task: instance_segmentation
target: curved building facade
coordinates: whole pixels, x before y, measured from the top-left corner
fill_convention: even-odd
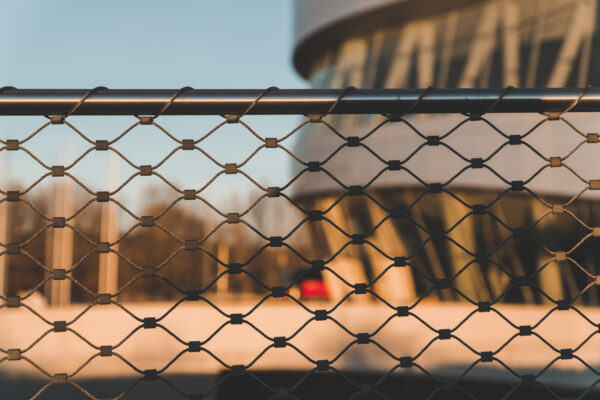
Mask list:
[[[424,142],[424,136],[453,134],[447,141],[467,158],[490,156],[491,167],[506,179],[524,180],[531,191],[507,192],[509,185],[488,170],[467,170],[456,179],[452,177],[469,163],[443,146],[423,148],[405,164],[425,182],[443,184],[448,191],[435,194],[409,173],[386,171],[367,190],[380,204],[363,197],[346,197],[336,204],[344,189],[325,174],[298,185],[296,196],[311,209],[327,209],[336,202],[330,216],[332,221],[347,232],[374,233],[373,239],[381,248],[396,254],[409,254],[415,267],[435,279],[453,279],[453,285],[471,300],[543,304],[552,299],[575,299],[589,305],[600,304],[595,290],[578,296],[590,279],[570,262],[550,262],[549,248],[568,251],[586,231],[564,215],[554,215],[537,224],[551,204],[567,204],[570,198],[581,190],[582,182],[550,169],[534,174],[546,162],[524,146],[504,146],[494,154],[510,134],[527,135],[529,145],[545,155],[564,156],[573,146],[573,130],[565,124],[546,124],[533,134],[526,133],[542,119],[535,115],[490,115],[488,119],[507,137],[494,133],[494,128],[481,121],[460,125],[463,115],[409,116],[410,124],[385,124],[364,143],[384,160],[404,160]],[[294,59],[296,69],[317,88],[340,88],[351,86],[363,88],[464,87],[581,87],[600,83],[600,70],[594,67],[600,60],[597,0],[476,1],[396,0],[357,1],[299,0],[296,4],[296,44]],[[385,166],[364,148],[345,158],[343,151],[327,161],[327,170],[346,185],[365,185]],[[376,278],[390,263],[375,250],[350,247],[332,261],[332,268],[345,272],[347,281],[361,282]],[[407,270],[377,284],[382,296],[402,303],[423,296],[432,285],[429,279]],[[343,142],[324,126],[315,126],[295,147],[304,160],[325,160]],[[384,120],[378,116],[329,116],[329,121],[345,136],[363,136]],[[324,259],[343,246],[346,238],[340,238],[325,224],[313,228],[314,246]],[[600,215],[594,212],[597,200],[589,192],[568,207],[590,226],[600,225]],[[592,273],[600,258],[589,242],[572,251],[571,257]],[[570,161],[579,166],[584,179],[595,179],[593,152],[577,152]],[[447,290],[435,290],[427,296],[429,300],[464,301],[463,295]],[[454,227],[471,209],[472,204],[485,204],[493,215],[470,216]],[[541,291],[525,286],[510,289],[515,276],[530,276]],[[408,210],[408,218],[389,219],[378,225],[387,215],[382,207]],[[595,131],[593,120],[587,116],[573,116],[580,131]],[[459,243],[471,253],[494,255],[482,263],[453,243]],[[343,292],[333,279],[327,283],[334,299]],[[430,232],[450,232],[447,240],[430,240]],[[518,239],[510,231],[521,227],[530,233]]]
[[[316,87],[342,87],[349,86],[381,88],[420,87],[502,87],[510,85],[521,87],[571,87],[599,84],[600,71],[592,67],[600,61],[600,44],[597,39],[597,4],[595,0],[554,0],[510,1],[460,0],[451,1],[429,0],[350,0],[301,0],[296,3],[296,45],[294,60],[297,70]]]

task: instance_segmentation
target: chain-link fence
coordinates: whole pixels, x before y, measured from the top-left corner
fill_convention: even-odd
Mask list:
[[[596,398],[599,379],[597,270],[600,229],[597,113],[600,108],[600,92],[593,89],[405,90],[192,90],[119,91],[100,88],[90,91],[19,90],[5,87],[0,93],[0,300],[0,397],[29,398],[277,398]]]

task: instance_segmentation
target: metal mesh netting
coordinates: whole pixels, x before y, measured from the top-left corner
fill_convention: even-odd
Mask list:
[[[79,398],[133,398],[140,386],[162,384],[172,396],[192,399],[224,397],[240,388],[253,398],[397,398],[405,394],[418,398],[558,398],[595,396],[598,334],[596,240],[600,235],[595,193],[600,187],[592,161],[599,138],[591,113],[566,114],[587,94],[584,90],[564,111],[522,116],[493,114],[509,90],[476,113],[424,117],[410,114],[430,91],[426,90],[402,113],[379,115],[331,115],[350,90],[345,91],[320,114],[294,116],[294,126],[275,137],[265,137],[250,121],[254,109],[274,88],[260,94],[237,115],[209,116],[214,125],[183,140],[164,122],[180,118],[167,112],[184,90],[178,91],[151,116],[122,116],[128,125],[111,136],[102,130],[97,140],[74,122],[76,111],[98,91],[91,91],[63,115],[48,115],[44,123],[30,132],[1,132],[0,155],[23,154],[28,163],[43,170],[31,184],[20,187],[20,178],[35,171],[5,165],[0,196],[6,234],[0,237],[0,254],[8,279],[0,310],[0,368],[11,380],[23,375],[38,385],[28,398],[46,398],[67,385]],[[36,141],[59,125],[87,146],[66,165],[48,165],[33,148]],[[171,145],[159,144],[162,156],[152,164],[137,164],[120,145],[140,129],[150,129]],[[230,128],[256,141],[240,159],[220,159],[207,150],[211,139]],[[112,153],[133,172],[108,190],[93,180],[111,172],[94,170],[85,161],[98,152]],[[108,204],[123,214],[112,238],[97,232],[107,219],[91,208]],[[78,192],[70,197],[63,189],[53,210],[45,200],[56,197],[59,187],[48,183],[54,179],[71,182]],[[186,151],[201,157],[182,161],[180,175],[173,175],[168,162]],[[224,155],[248,143],[228,136],[218,144]],[[180,385],[170,374],[211,375],[210,382],[191,381]],[[138,182],[146,177],[156,177],[162,189],[148,194]],[[121,387],[97,387],[92,379],[124,377]],[[184,177],[207,175],[194,189],[178,186]],[[117,278],[112,285],[101,281],[109,268],[111,254]],[[274,152],[295,170],[276,171]],[[138,135],[134,148],[142,153],[153,145]],[[270,186],[263,177],[284,175],[285,181]],[[245,198],[236,191],[242,181],[251,186]],[[230,176],[242,179],[229,186],[220,184],[220,179]],[[32,300],[42,292],[52,306]],[[139,199],[164,201],[148,205]],[[273,378],[284,370],[293,374]],[[475,137],[464,132],[472,126]]]

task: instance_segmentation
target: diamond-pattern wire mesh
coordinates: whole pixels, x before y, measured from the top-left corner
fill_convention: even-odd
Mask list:
[[[93,140],[69,121],[68,116],[48,116],[48,121],[22,140],[1,140],[0,152],[23,152],[47,171],[26,189],[19,191],[0,190],[0,203],[24,203],[46,221],[43,228],[24,241],[0,243],[0,258],[21,254],[46,273],[44,279],[26,294],[20,296],[2,296],[0,309],[20,309],[42,320],[48,327],[36,340],[17,349],[0,346],[1,362],[9,372],[11,362],[30,363],[48,381],[32,398],[41,397],[52,385],[71,384],[85,397],[97,398],[78,382],[78,373],[97,357],[118,357],[140,376],[113,399],[126,398],[135,387],[147,381],[162,380],[183,398],[203,398],[226,386],[230,377],[248,376],[265,389],[271,398],[298,398],[297,391],[313,375],[327,372],[339,375],[354,394],[350,397],[396,398],[395,394],[381,390],[386,381],[401,371],[411,370],[427,379],[427,398],[442,398],[452,392],[465,398],[476,398],[461,384],[478,364],[491,363],[513,376],[511,387],[501,398],[511,398],[523,386],[532,386],[549,398],[562,398],[553,389],[538,379],[560,360],[575,360],[598,377],[599,372],[579,355],[580,351],[598,332],[598,323],[576,304],[580,297],[600,282],[593,266],[583,265],[570,256],[584,243],[600,236],[600,228],[589,225],[569,208],[588,192],[600,189],[600,180],[589,180],[568,164],[570,159],[582,147],[599,142],[597,133],[582,132],[565,115],[577,102],[563,112],[542,114],[533,126],[524,126],[519,133],[504,132],[500,124],[491,122],[486,116],[502,99],[502,95],[485,113],[464,115],[457,124],[444,128],[444,134],[436,135],[420,130],[418,121],[412,120],[408,114],[383,116],[382,122],[358,136],[345,136],[325,114],[302,116],[298,126],[279,138],[264,138],[242,118],[260,101],[261,95],[240,115],[224,116],[221,122],[195,139],[180,140],[161,125],[158,117],[173,103],[178,91],[156,116],[138,116],[126,130],[111,139]],[[28,297],[51,281],[66,279],[95,299],[71,320],[51,321],[27,303]],[[97,151],[112,151],[137,171],[113,191],[94,192],[70,172],[87,154]],[[158,216],[137,216],[114,197],[137,176],[157,176],[178,193],[178,198]],[[114,242],[100,242],[92,240],[76,228],[71,222],[93,202],[112,202],[138,221]],[[28,142],[54,124],[65,124],[91,146],[69,166],[48,166],[28,149]],[[167,363],[151,369],[140,369],[118,351],[138,330],[161,329],[179,342],[181,351]],[[32,255],[28,248],[37,236],[50,229],[70,229],[91,247],[83,258],[62,269],[53,269]],[[89,194],[87,202],[69,216],[48,215],[28,201],[27,194],[44,180],[63,176],[69,178]],[[73,277],[85,259],[97,253],[116,253],[124,264],[135,270],[135,275],[114,293],[96,293]],[[55,371],[38,365],[30,353],[49,335],[60,335],[69,331],[95,351],[93,355],[73,371]],[[220,364],[225,373],[210,389],[201,393],[187,393],[168,381],[169,368],[186,352],[204,352]],[[167,260],[160,260],[152,267],[137,264],[112,248],[134,230],[153,226],[163,231],[179,244],[177,249]],[[221,216],[220,223],[203,237],[190,239],[177,236],[161,224],[160,218],[179,202],[200,200]],[[138,326],[118,342],[110,344],[93,343],[72,327],[80,319],[109,304],[120,307]],[[177,187],[161,174],[161,165],[179,151],[198,151],[217,165],[220,171],[202,186],[192,191]],[[180,298],[163,314],[149,317],[136,314],[118,299],[135,281],[149,278],[158,280],[180,292]],[[227,325],[248,325],[268,342],[251,362],[237,364],[225,362],[207,347]],[[151,125],[178,146],[155,165],[136,165],[113,146],[141,125]],[[162,273],[171,258],[185,251],[204,253],[220,265],[216,279],[192,291],[181,288]],[[202,245],[225,224],[246,224],[264,243],[244,262],[228,263]],[[181,305],[190,302],[204,302],[223,316],[224,322],[208,336],[187,340],[170,331],[165,319]],[[263,193],[241,213],[226,213],[203,197],[203,193],[220,175],[241,174]],[[303,272],[286,286],[271,286],[245,268],[263,251],[284,246],[303,261]],[[243,170],[245,165],[265,148],[279,148],[303,166],[283,187],[265,187]],[[221,163],[203,149],[204,141],[227,124],[237,124],[262,142],[243,162]],[[229,313],[205,295],[225,276],[242,274],[262,287],[266,294],[244,313]],[[293,230],[282,236],[267,236],[243,218],[251,209],[271,198],[282,198],[302,213],[303,218]],[[308,314],[292,335],[270,335],[249,320],[269,298],[287,298]],[[290,237],[300,226],[314,222],[326,223],[345,237],[345,243],[324,259],[309,259],[288,242]],[[293,385],[274,387],[253,371],[253,367],[266,353],[290,348],[310,365]],[[412,215],[426,194],[446,193],[469,209],[454,225],[444,230],[431,230]],[[510,280],[501,294],[486,301],[470,298],[454,284],[461,274],[483,261],[505,274]],[[355,346],[373,345],[395,365],[371,382],[358,382],[335,364]],[[487,214],[509,234],[498,241],[496,249],[486,254],[476,252],[452,238],[452,232],[468,219]],[[445,182],[428,182],[419,177],[419,171],[407,167],[411,158],[430,146],[442,146],[464,161],[464,166]],[[553,315],[568,310],[576,313],[594,329],[585,339],[569,348],[557,348],[537,332],[537,328]],[[387,265],[367,282],[350,282],[331,264],[349,246],[370,247],[388,261]],[[361,185],[347,185],[327,169],[333,155],[346,148],[367,150],[381,170]],[[494,254],[511,239],[529,237],[546,253],[546,260],[530,275],[518,276],[494,259]],[[293,342],[304,329],[332,321],[347,333],[347,343],[335,357],[319,360]],[[473,355],[473,361],[451,380],[441,378],[420,363],[424,353],[434,351],[435,342],[454,340]],[[496,313],[513,330],[498,347],[478,350],[460,337],[459,329],[481,313]],[[384,217],[367,233],[348,232],[329,217],[345,198],[354,196],[365,199],[383,211]],[[442,278],[430,276],[416,260],[415,254],[429,242],[448,241],[461,250],[470,261],[455,267],[456,274]],[[379,342],[377,337],[393,320],[415,320],[431,333],[425,345],[416,353],[395,353]],[[470,204],[454,192],[452,182],[471,169],[487,169],[505,186],[493,200],[485,204]],[[552,262],[565,262],[585,275],[586,283],[573,298],[552,298],[537,282],[538,275]],[[346,287],[346,293],[336,302],[320,309],[288,290],[306,275],[314,272],[332,277]],[[545,219],[557,214],[567,214],[587,232],[572,248],[549,248],[534,236],[533,229]],[[309,209],[289,193],[296,179],[314,173],[327,174],[336,185],[336,200],[326,209]],[[419,316],[419,305],[439,291],[450,291],[471,307],[459,322],[450,326],[435,326]],[[504,315],[499,306],[509,290],[527,286],[546,299],[547,311],[542,317],[523,325]],[[357,297],[370,295],[377,305],[387,309],[388,318],[363,332],[350,330],[333,314],[337,309]],[[528,187],[547,168],[564,168],[586,186],[563,203],[552,203]],[[425,240],[404,255],[382,249],[371,239],[384,221],[402,219],[420,230]],[[524,373],[503,361],[502,351],[521,336],[533,336],[543,343],[550,359],[543,367],[532,373]],[[544,207],[546,211],[529,226],[512,227],[493,213],[493,205],[513,192],[525,193]],[[520,180],[509,180],[490,166],[495,156],[507,146],[525,146],[544,163],[540,169]],[[406,207],[390,207],[379,200],[373,187],[386,171],[404,171],[411,176],[420,194]],[[338,136],[340,146],[323,160],[301,159],[285,142],[303,128],[321,125],[319,133]],[[376,136],[383,126],[400,125],[420,141],[405,159],[385,159],[367,145],[367,139]],[[413,274],[428,283],[428,287],[408,304],[398,304],[378,294],[376,283],[386,279],[393,269],[410,269]],[[485,124],[502,142],[493,152],[470,158],[448,143],[450,138],[460,134],[460,127],[475,121]],[[581,139],[569,152],[559,156],[543,154],[528,142],[528,136],[546,124],[562,124]],[[598,381],[594,379],[587,382],[578,394],[579,398],[588,397]],[[83,103],[92,91],[80,101],[71,112]],[[237,346],[244,346],[244,338],[240,336]],[[337,101],[331,105],[330,112],[336,108]],[[19,330],[18,326],[1,328]]]

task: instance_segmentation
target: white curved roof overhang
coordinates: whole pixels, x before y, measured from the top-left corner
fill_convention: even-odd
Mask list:
[[[362,143],[385,160],[403,160],[403,166],[409,170],[380,172],[386,168],[385,164],[364,148],[341,148],[332,158],[328,157],[345,142],[325,128],[297,143],[295,151],[302,160],[329,160],[322,165],[324,169],[345,185],[365,185],[370,182],[368,190],[414,188],[428,189],[425,184],[441,183],[448,189],[469,189],[499,191],[506,190],[511,186],[493,173],[501,176],[507,181],[524,181],[527,188],[537,193],[551,196],[572,197],[589,186],[584,180],[600,180],[599,170],[593,166],[598,165],[594,144],[578,145],[584,139],[563,121],[546,122],[533,129],[544,117],[533,114],[504,114],[488,116],[494,126],[507,135],[522,135],[532,130],[523,140],[529,145],[512,146],[507,144],[508,140],[483,121],[467,122],[440,141],[446,144],[432,147],[423,145],[426,141],[405,124],[398,122],[384,125]],[[294,196],[298,198],[340,192],[345,190],[325,172],[307,174],[296,182]],[[411,118],[411,123],[423,135],[444,135],[458,125],[466,117],[454,114]],[[598,114],[570,114],[567,119],[583,132],[595,132]],[[345,136],[363,136],[375,126],[374,122],[341,129]],[[562,168],[546,168],[548,162],[544,158],[568,156]],[[469,159],[482,158],[489,168],[469,169]],[[587,191],[581,196],[596,198],[600,197],[600,191]],[[445,145],[450,147],[466,159],[458,156]]]
[[[404,21],[445,12],[454,8],[479,2],[483,0],[297,0],[295,8],[295,47],[293,57],[293,62],[296,69],[303,77],[307,78],[309,73],[310,61],[345,38],[386,26],[396,25]]]

